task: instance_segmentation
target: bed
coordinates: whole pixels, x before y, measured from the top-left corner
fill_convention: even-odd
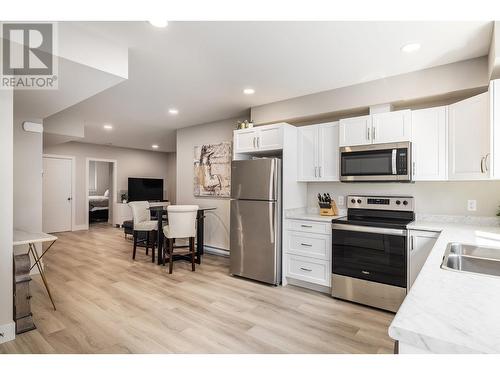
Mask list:
[[[102,196],[96,195],[89,195],[89,222],[108,221],[109,211],[109,191],[107,190]]]

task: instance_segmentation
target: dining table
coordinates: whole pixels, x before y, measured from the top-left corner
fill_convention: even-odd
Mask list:
[[[158,265],[162,265],[164,256],[163,252],[164,238],[163,227],[164,217],[168,223],[168,212],[167,210],[168,204],[162,205],[157,204],[149,207],[150,213],[155,213],[158,224],[157,237],[157,261]],[[199,207],[197,213],[196,222],[197,220],[196,233],[196,256],[195,260],[197,264],[201,264],[201,258],[204,252],[204,223],[206,211],[216,210],[216,207],[210,206],[206,207]],[[183,259],[191,261],[189,256],[178,254],[174,254],[174,260]]]

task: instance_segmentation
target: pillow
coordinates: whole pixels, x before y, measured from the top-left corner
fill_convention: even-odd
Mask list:
[[[104,193],[104,197],[109,197],[109,189],[107,189]]]

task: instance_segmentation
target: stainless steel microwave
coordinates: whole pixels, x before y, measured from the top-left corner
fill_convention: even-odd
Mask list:
[[[342,147],[340,149],[340,181],[347,182],[373,182],[377,181],[410,182],[412,177],[411,170],[411,142],[399,142],[395,143]]]

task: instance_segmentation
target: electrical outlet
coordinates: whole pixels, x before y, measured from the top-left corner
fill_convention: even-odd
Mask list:
[[[343,206],[345,205],[344,196],[340,195],[339,194],[337,202],[339,206]]]
[[[476,211],[477,209],[477,201],[475,200],[468,200],[467,203],[467,210],[470,211]]]

